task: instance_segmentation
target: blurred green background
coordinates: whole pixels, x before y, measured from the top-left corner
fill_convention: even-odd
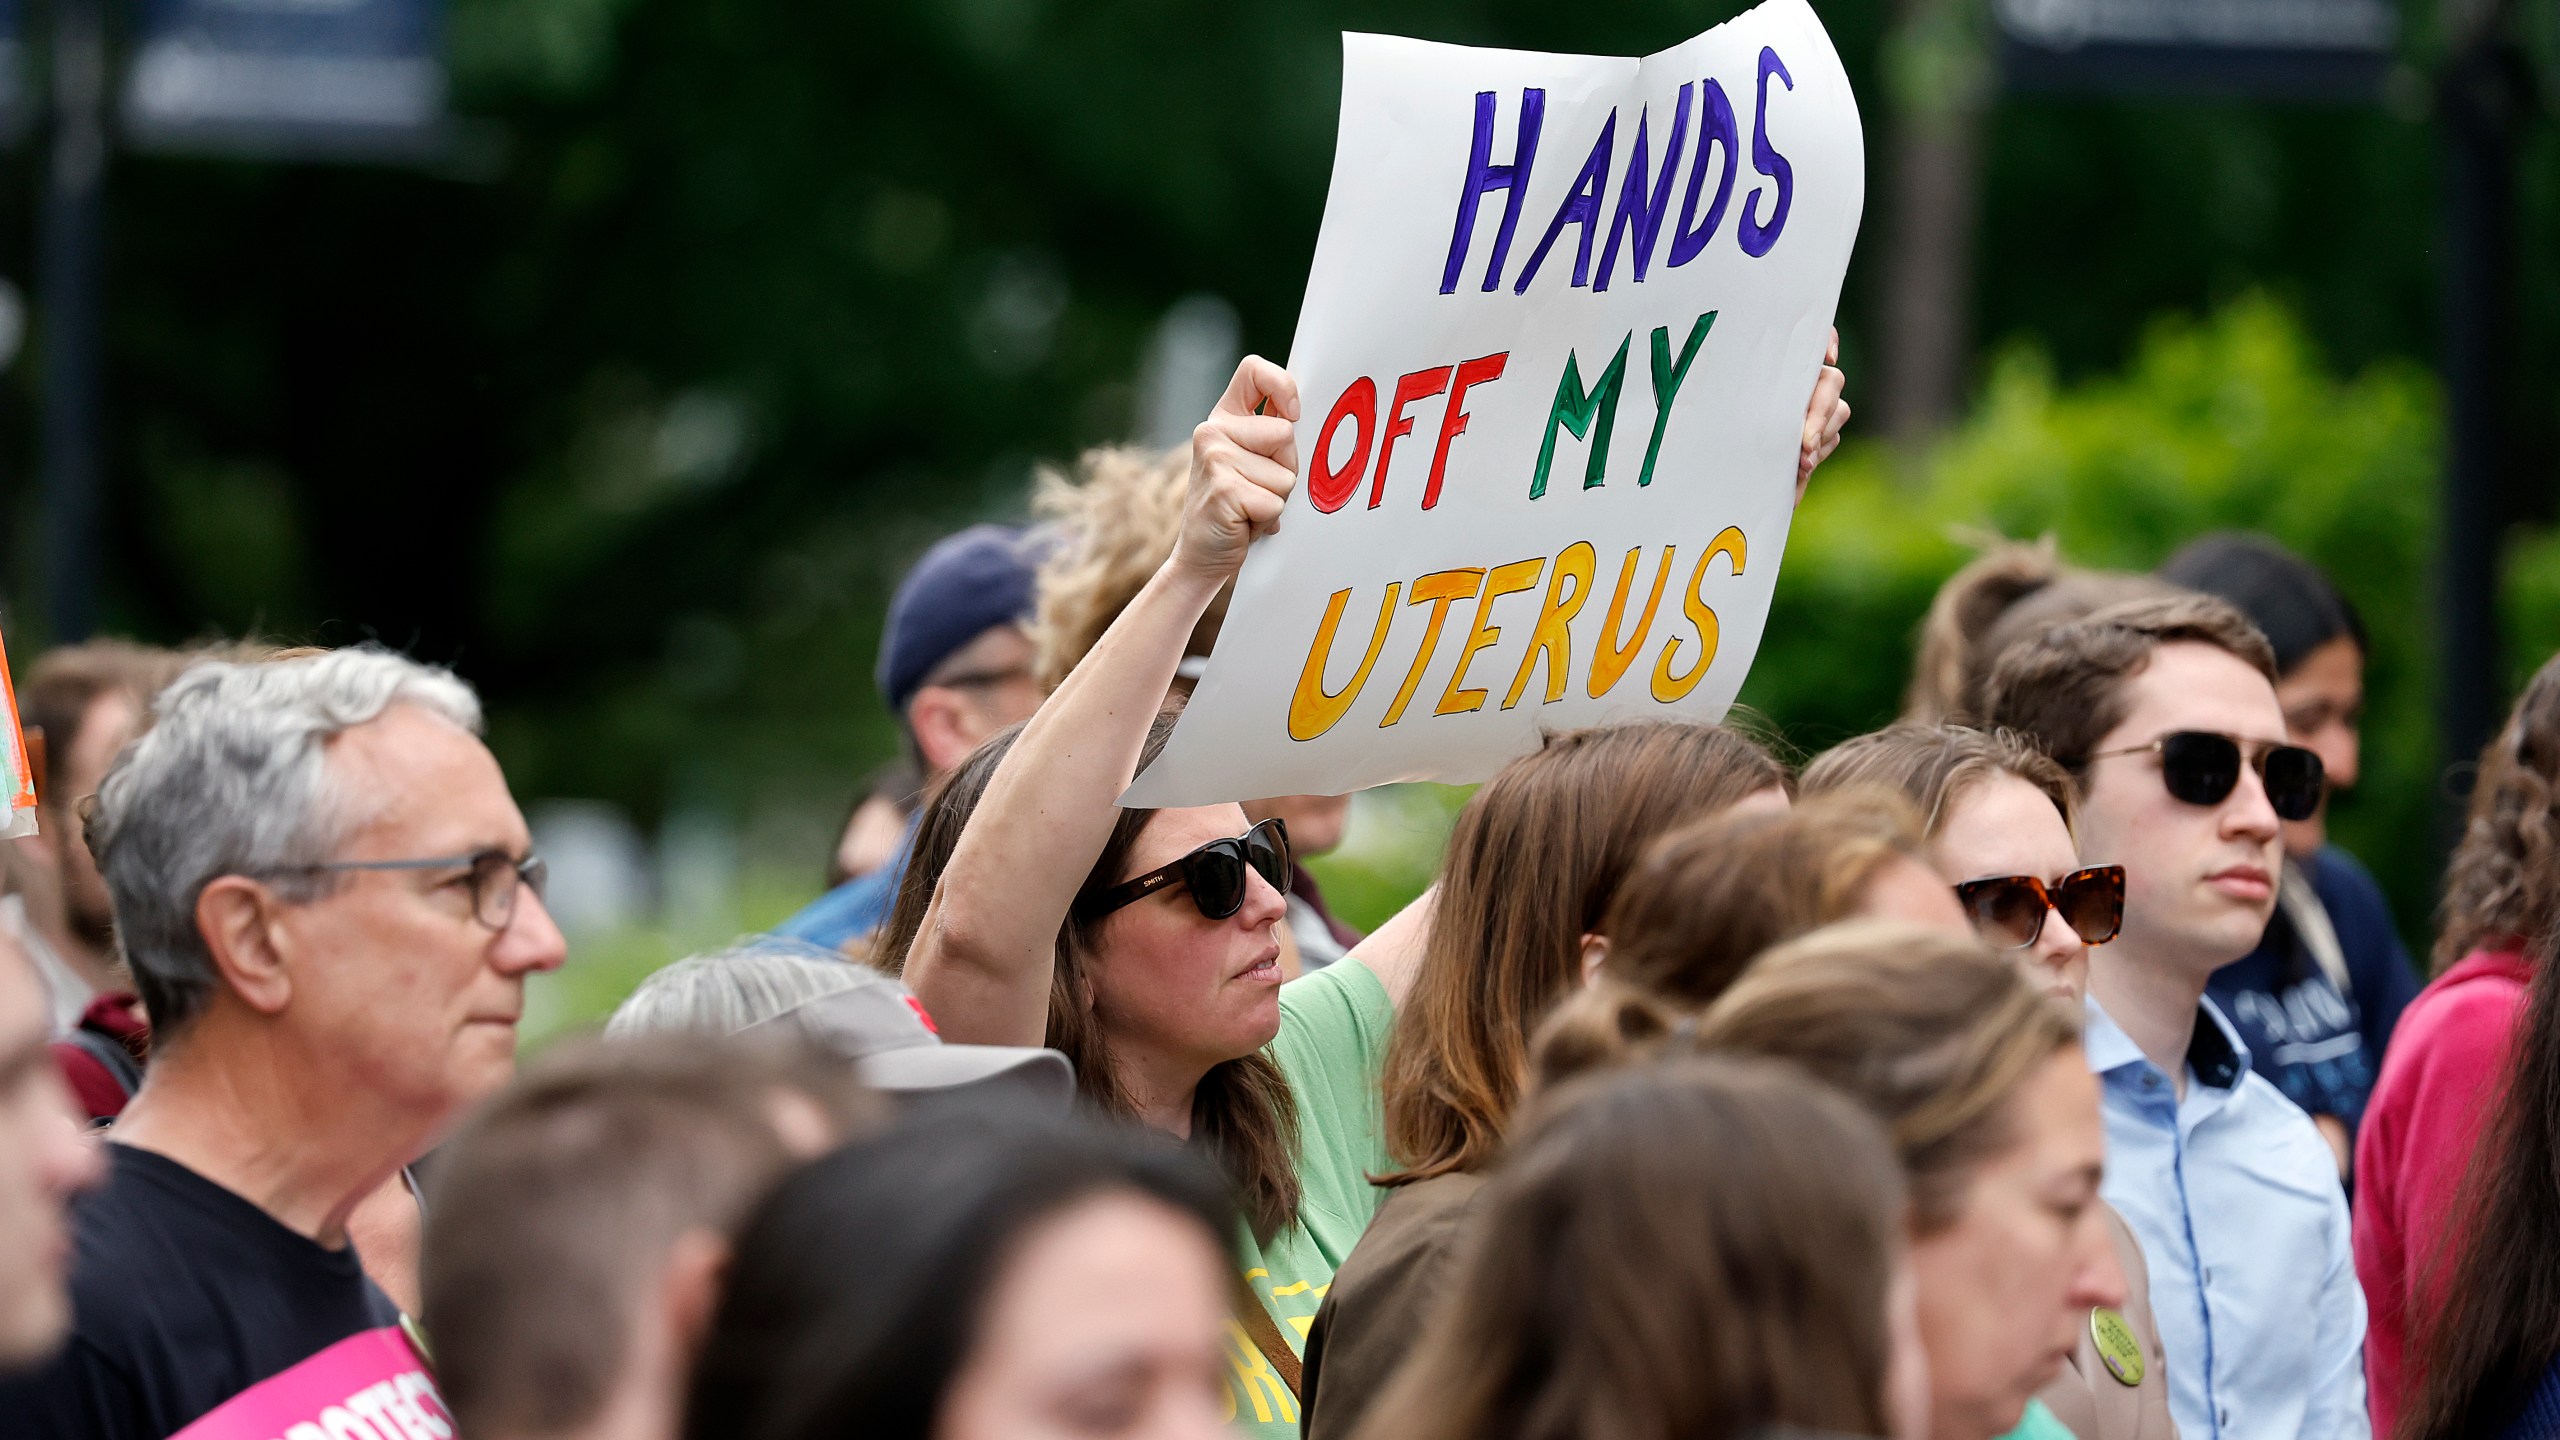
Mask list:
[[[669,954],[781,916],[816,890],[834,826],[895,739],[869,675],[887,588],[930,539],[969,520],[1022,514],[1032,465],[1134,433],[1143,346],[1184,296],[1222,296],[1252,349],[1285,356],[1325,195],[1345,28],[1498,46],[1634,54],[1669,46],[1744,6],[1629,0],[1599,8],[1501,0],[1201,5],[1169,0],[864,0],[455,0],[450,59],[473,141],[433,172],[121,157],[109,183],[107,630],[173,642],[217,631],[341,643],[371,636],[460,669],[490,699],[493,743],[521,797],[597,802],[663,856],[709,856],[707,887],[663,879],[623,923],[583,936],[544,1023],[591,1014]],[[2430,5],[2413,5],[2388,104],[2354,107],[1997,96],[1984,114],[1962,420],[1924,448],[1855,441],[1822,473],[1801,515],[1747,699],[1808,752],[1891,716],[1930,589],[1965,557],[1959,531],[2051,532],[2082,562],[2145,567],[2206,526],[2263,527],[2330,567],[2375,630],[2366,782],[2335,819],[2421,935],[2434,888],[2426,569],[2442,441],[2435,355],[2437,160],[2425,77],[2441,46]],[[2505,585],[2509,668],[2518,676],[2560,641],[2560,541],[2549,528],[2560,338],[2560,154],[2541,123],[2519,157],[2513,474],[2523,478]],[[1923,54],[1886,0],[1816,0],[1863,99],[1870,201],[1840,320],[1854,403],[1875,375],[1895,145]],[[1425,877],[1454,796],[1422,789],[1374,798],[1324,877],[1354,918],[1374,921]],[[24,662],[41,646],[30,465],[0,463],[0,613]],[[0,159],[0,273],[28,273],[34,180],[24,147]],[[35,364],[22,362],[0,395],[0,456],[29,456]],[[2521,9],[2535,65],[2556,55],[2549,5]]]

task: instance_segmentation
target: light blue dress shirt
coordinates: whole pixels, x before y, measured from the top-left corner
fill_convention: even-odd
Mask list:
[[[2349,1213],[2332,1152],[2303,1111],[2250,1067],[2249,1052],[2211,1001],[2202,1001],[2188,1054],[2185,1098],[2092,998],[2087,1005],[2086,1053],[2101,1082],[2108,1149],[2104,1193],[2139,1238],[2149,1263],[2151,1301],[2166,1355],[2172,1415],[2184,1440],[2370,1440],[2361,1353],[2367,1308],[2353,1268]]]

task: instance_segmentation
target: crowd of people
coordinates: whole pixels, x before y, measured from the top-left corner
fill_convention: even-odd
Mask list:
[[[2423,990],[2374,879],[2325,832],[2329,796],[2355,783],[2366,642],[2354,610],[2317,569],[2258,536],[2203,536],[2148,576],[2079,569],[2041,543],[2001,545],[1949,580],[1921,629],[1905,716],[1798,764],[1751,724],[1648,718],[1553,732],[1474,791],[1425,894],[1365,936],[1331,913],[1303,862],[1343,838],[1341,796],[1146,811],[1116,801],[1170,735],[1252,541],[1275,525],[1298,472],[1292,378],[1252,358],[1182,451],[1102,450],[1045,483],[1037,528],[974,527],[928,551],[894,596],[876,672],[908,754],[850,813],[825,893],[784,924],[651,975],[602,1030],[515,1065],[526,987],[566,958],[530,835],[460,677],[380,648],[171,652],[98,641],[41,656],[21,684],[42,832],[13,846],[0,905],[0,1435],[66,1440],[658,1440],[1303,1435],[1310,1440],[1683,1440],[1791,1434],[1930,1440],[2560,1436],[2560,979],[2546,973],[2560,893],[2560,657],[2536,675],[2482,759]],[[1805,413],[1798,494],[1848,418],[1827,366]]]

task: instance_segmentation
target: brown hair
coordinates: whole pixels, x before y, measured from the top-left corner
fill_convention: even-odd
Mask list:
[[[792,1093],[816,1102],[840,1135],[872,1125],[880,1110],[846,1065],[805,1048],[689,1034],[662,1034],[633,1039],[573,1044],[547,1055],[470,1120],[440,1150],[427,1203],[421,1279],[426,1323],[434,1334],[438,1382],[463,1434],[562,1434],[594,1420],[630,1353],[636,1315],[648,1302],[673,1243],[688,1229],[729,1230],[796,1158],[775,1126],[775,1101]]]
[[[1266,1051],[1260,1051],[1213,1066],[1198,1084],[1193,1100],[1191,1142],[1214,1156],[1258,1238],[1266,1242],[1295,1217],[1299,1203],[1297,1111],[1284,1073]],[[990,738],[927,793],[896,902],[874,945],[873,961],[894,975],[902,971],[936,887],[993,775],[1019,736],[1019,724]],[[1070,910],[1056,940],[1045,1043],[1068,1056],[1084,1101],[1114,1118],[1133,1118],[1136,1112],[1111,1061],[1109,1038],[1090,1001],[1090,970],[1100,960],[1099,919],[1080,918]],[[1087,886],[1127,879],[1132,851],[1156,810],[1124,807],[1088,875]],[[1158,714],[1141,750],[1140,772],[1161,754],[1182,708],[1177,702]]]
[[[1079,457],[1073,477],[1046,466],[1037,475],[1034,511],[1056,522],[1061,538],[1039,567],[1037,612],[1030,632],[1037,650],[1032,673],[1044,691],[1055,689],[1171,554],[1179,531],[1190,466],[1190,446],[1186,444],[1163,452],[1136,446],[1098,446]],[[1232,588],[1222,589],[1194,628],[1185,655],[1207,656],[1220,632]]]
[[[43,785],[42,802],[49,808],[71,804],[84,797],[59,795],[57,779],[99,699],[119,693],[134,705],[138,730],[147,720],[152,698],[198,656],[116,639],[99,639],[47,651],[34,662],[17,692],[23,725],[42,731],[51,775]]]
[[[1451,1287],[1412,1357],[1358,1433],[1362,1440],[1738,1440],[1775,1424],[1864,1436],[1890,1433],[1883,1390],[1889,1347],[1885,1311],[1901,1230],[1900,1184],[1891,1152],[1873,1121],[1847,1100],[1785,1066],[1693,1057],[1572,1086],[1536,1107],[1513,1154],[1486,1187]]]
[[[1989,686],[1988,723],[2031,736],[2065,767],[2076,772],[2098,743],[2122,721],[2127,711],[2126,689],[2163,644],[2198,643],[2222,650],[2256,669],[2273,685],[2276,678],[2273,654],[2264,637],[2239,611],[2220,599],[2182,592],[2173,596],[2115,606],[2077,622],[2047,629],[2009,648],[1997,661]]]
[[[1917,817],[1898,793],[1864,788],[1805,799],[1786,813],[1725,814],[1694,823],[1657,840],[1631,872],[1607,914],[1610,950],[1602,968],[1607,975],[1695,1006],[1710,1003],[1768,947],[1857,913],[1878,873],[1897,859],[1928,866]]]
[[[1977,724],[1986,710],[1988,677],[2005,648],[2040,630],[2079,619],[2112,605],[2174,593],[2176,588],[2146,574],[2083,569],[2060,559],[2051,535],[2031,543],[1998,540],[1941,585],[1921,626],[1912,681],[1905,697],[1904,719],[1912,722]]]
[[[2481,753],[2463,834],[2448,865],[2433,965],[2439,971],[2476,949],[2521,943],[2553,927],[2560,890],[2560,758],[2560,655],[2540,667],[2517,699],[2503,728]]]
[[[1892,1133],[1911,1189],[1914,1232],[1926,1236],[1955,1223],[1974,1170],[2013,1142],[2011,1101],[2035,1072],[2056,1053],[2079,1044],[2079,1020],[2030,986],[2013,965],[1972,939],[1902,922],[1859,919],[1789,941],[1765,955],[1697,1022],[1696,1041],[1703,1048],[1789,1060],[1864,1102]]]
[[[1757,742],[1733,729],[1689,722],[1649,721],[1550,734],[1538,750],[1509,763],[1471,798],[1459,817],[1441,867],[1431,929],[1411,993],[1399,1010],[1383,1073],[1388,1151],[1406,1168],[1381,1183],[1396,1184],[1482,1168],[1495,1155],[1526,1075],[1529,1030],[1580,979],[1582,935],[1600,930],[1611,897],[1646,842],[1677,824],[1787,782],[1785,771]]]
[[[1933,836],[1942,828],[1948,809],[1962,795],[1989,778],[2005,775],[2027,782],[2053,802],[2067,829],[2077,832],[2077,811],[2069,773],[2026,737],[2010,729],[1980,730],[1952,724],[1929,725],[1906,722],[1847,740],[1820,755],[1802,772],[1801,793],[1812,796],[1851,787],[1878,787],[1899,791],[1919,810],[1924,833]]]

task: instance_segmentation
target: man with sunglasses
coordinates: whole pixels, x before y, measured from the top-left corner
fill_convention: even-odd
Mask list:
[[[2246,1045],[2205,993],[2215,971],[2255,947],[2275,905],[2283,822],[2316,812],[2323,782],[2318,756],[2288,743],[2268,643],[2239,613],[2217,599],[2184,595],[2123,605],[2021,642],[1998,660],[1991,684],[1991,721],[2033,737],[2071,772],[2079,798],[2081,854],[2126,867],[2123,926],[2113,942],[2092,952],[2086,1052],[2102,1083],[2109,1149],[2105,1194],[2137,1232],[2150,1263],[2151,1297],[2167,1355],[2173,1415],[2186,1439],[2367,1436],[2361,1359],[2366,1307],[2352,1267],[2347,1209],[2328,1146],[2305,1114],[2251,1067]]]
[[[478,731],[477,697],[451,674],[369,646],[256,664],[199,663],[161,693],[153,726],[118,759],[98,792],[87,829],[114,907],[118,936],[153,1024],[154,1054],[140,1089],[108,1134],[106,1180],[74,1204],[71,1341],[46,1368],[0,1387],[1,1429],[61,1437],[338,1433],[321,1412],[340,1409],[386,1434],[441,1434],[448,1420],[398,1309],[369,1278],[349,1238],[351,1216],[431,1144],[456,1113],[509,1078],[527,976],[560,965],[566,949],[541,900],[542,870],[523,819]]]

